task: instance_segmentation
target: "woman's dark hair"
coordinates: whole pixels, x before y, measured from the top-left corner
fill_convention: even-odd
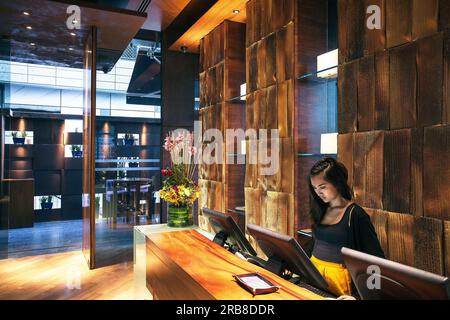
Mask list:
[[[321,223],[329,204],[325,203],[316,193],[311,183],[311,178],[324,172],[324,179],[335,187],[342,197],[348,200],[352,200],[353,196],[352,190],[348,184],[348,171],[344,165],[333,158],[328,157],[319,161],[311,168],[308,180],[311,198],[311,210],[310,212],[314,227]]]

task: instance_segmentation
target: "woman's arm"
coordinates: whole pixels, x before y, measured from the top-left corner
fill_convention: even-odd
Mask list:
[[[355,239],[356,250],[372,255],[383,258],[385,258],[385,255],[379,241],[374,227],[371,221],[369,216],[362,208],[358,208],[356,216],[357,216],[357,225],[354,226],[355,232],[357,233]]]

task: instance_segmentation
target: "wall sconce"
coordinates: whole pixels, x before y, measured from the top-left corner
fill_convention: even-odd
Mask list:
[[[322,72],[318,72],[317,77],[322,78],[333,78],[337,77],[338,71],[337,64],[338,66],[338,49],[334,50],[318,56],[317,59],[317,71],[321,71]]]
[[[337,141],[338,133],[328,133],[324,134],[321,134],[321,141],[320,150],[321,154],[327,154],[332,155],[337,154]]]

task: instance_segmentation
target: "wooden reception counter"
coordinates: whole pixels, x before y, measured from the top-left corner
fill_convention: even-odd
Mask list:
[[[146,284],[154,299],[175,300],[195,300],[199,299],[206,300],[214,299],[221,300],[251,300],[255,299],[266,300],[318,300],[323,298],[303,288],[297,286],[261,268],[238,257],[194,230],[185,230],[183,231],[155,233],[146,236]],[[278,292],[264,295],[258,295],[254,297],[234,280],[232,274],[244,274],[256,271],[282,287]]]

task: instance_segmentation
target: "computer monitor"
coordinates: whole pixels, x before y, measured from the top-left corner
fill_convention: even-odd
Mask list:
[[[235,222],[231,217],[217,211],[212,210],[207,208],[203,208],[202,211],[206,218],[208,218],[210,224],[213,230],[216,234],[213,241],[223,246],[228,243],[231,252],[239,251],[241,254],[246,255],[256,256],[257,254],[251,245],[246,238],[244,234]]]
[[[343,247],[341,251],[346,265],[351,275],[353,281],[362,299],[367,300],[446,300],[450,298],[450,284],[448,278],[395,262]]]
[[[247,226],[247,230],[256,240],[263,251],[269,259],[266,264],[266,269],[275,273],[281,276],[286,269],[300,276],[302,281],[308,283],[317,288],[325,290],[328,288],[328,284],[314,265],[297,241],[292,237],[286,235],[282,235],[255,225],[249,224]]]

